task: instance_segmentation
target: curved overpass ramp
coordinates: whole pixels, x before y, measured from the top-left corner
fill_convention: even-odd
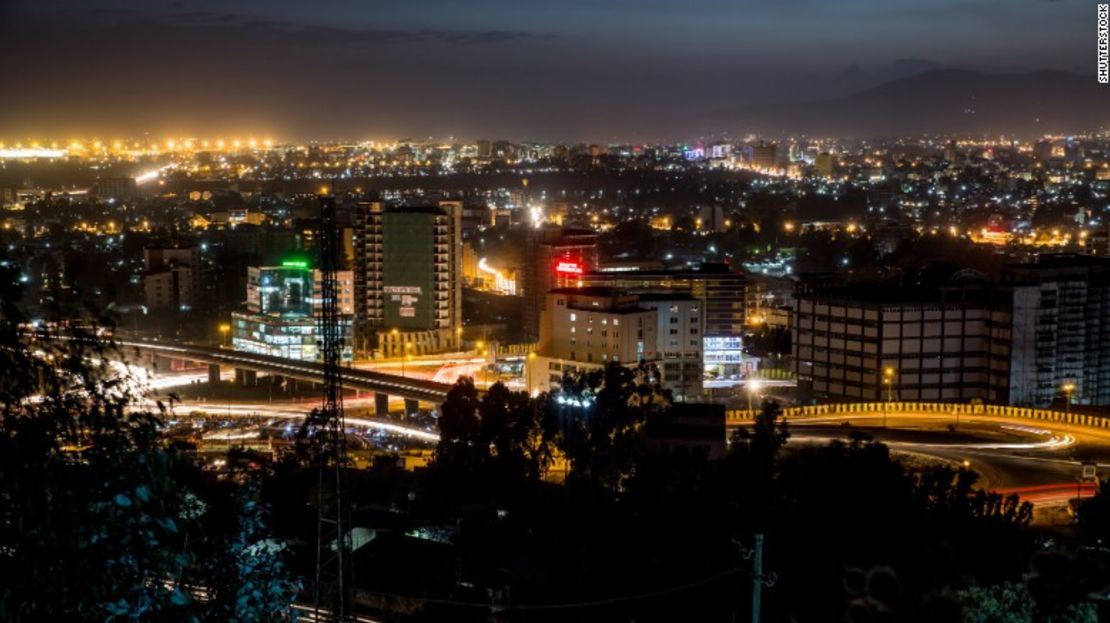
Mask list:
[[[1071,521],[1061,515],[1069,503],[1093,494],[1098,485],[1092,479],[1083,477],[1084,468],[1094,467],[1097,477],[1105,478],[1110,471],[1110,418],[1052,410],[989,405],[891,402],[835,404],[788,408],[782,411],[792,426],[792,437],[802,442],[819,442],[844,437],[846,429],[862,429],[897,452],[928,457],[971,468],[980,474],[982,486],[1006,494],[1017,494],[1024,500],[1034,502],[1038,510],[1035,522]],[[750,424],[755,414],[745,409],[727,412],[727,423],[731,428]]]

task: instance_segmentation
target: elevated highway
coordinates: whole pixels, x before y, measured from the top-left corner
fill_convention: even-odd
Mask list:
[[[1029,421],[1073,427],[1096,433],[1110,440],[1110,418],[1057,410],[978,404],[904,402],[872,402],[868,403],[839,403],[783,408],[782,415],[788,421],[796,420],[800,422],[838,419],[863,418],[889,418],[895,425],[900,417],[929,417],[952,420],[957,426],[961,419],[987,419],[997,422]],[[744,409],[726,411],[726,424],[730,427],[742,426],[754,420],[757,411]]]
[[[126,357],[134,356],[138,360],[155,357],[209,364],[209,380],[218,380],[221,366],[233,367],[239,380],[251,383],[258,373],[280,376],[308,382],[323,382],[323,365],[316,362],[302,361],[199,345],[160,341],[136,340],[118,340],[114,342]],[[420,402],[437,405],[443,402],[452,385],[444,383],[361,369],[346,367],[341,374],[344,388],[376,393],[378,411],[386,410],[389,396],[398,396],[406,400],[406,411],[413,411]]]

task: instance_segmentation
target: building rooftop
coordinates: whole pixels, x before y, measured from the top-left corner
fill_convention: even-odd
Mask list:
[[[582,278],[605,279],[631,279],[642,278],[646,279],[657,278],[694,278],[708,275],[721,276],[733,275],[737,278],[744,278],[746,274],[744,270],[722,263],[705,263],[696,268],[661,269],[651,270],[605,271],[591,271],[584,274]]]
[[[695,302],[699,300],[687,292],[653,292],[649,293],[643,293],[638,295],[640,302],[646,302],[673,301],[688,301]]]
[[[904,285],[895,283],[862,283],[856,284],[814,288],[797,292],[798,298],[816,299],[828,302],[846,302],[882,305],[963,303],[968,302],[985,303],[1006,298],[1003,294],[1009,292],[1005,289],[986,284],[933,286]]]
[[[566,287],[553,289],[549,292],[553,294],[561,294],[571,296],[594,297],[618,297],[625,296],[626,292],[620,289],[604,286],[587,286],[585,287]]]

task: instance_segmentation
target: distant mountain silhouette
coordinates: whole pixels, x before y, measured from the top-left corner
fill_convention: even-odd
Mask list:
[[[888,82],[847,96],[792,105],[743,107],[734,118],[742,131],[805,133],[842,136],[873,137],[924,133],[1019,134],[1031,136],[1054,132],[1076,132],[1110,126],[1110,89],[1093,78],[1062,71],[1039,71],[1024,73],[999,74],[959,69],[936,69]]]

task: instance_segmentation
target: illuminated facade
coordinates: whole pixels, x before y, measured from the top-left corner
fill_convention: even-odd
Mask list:
[[[354,305],[357,347],[360,357],[380,356],[391,357],[447,352],[459,348],[462,317],[461,309],[462,261],[461,220],[463,203],[456,201],[441,201],[436,206],[388,207],[377,201],[358,205],[353,239],[355,262],[354,285]]]
[[[638,296],[641,306],[655,312],[656,332],[656,350],[659,360],[658,365],[664,385],[671,389],[676,400],[689,401],[695,400],[701,396],[704,370],[703,349],[705,318],[701,302],[687,294],[676,293],[672,294],[644,294]]]
[[[317,317],[322,307],[321,289],[322,277],[320,271],[312,270],[304,260],[289,260],[280,266],[252,267],[248,268],[247,298],[245,311],[232,313],[232,345],[235,350],[252,353],[305,361],[316,361],[319,354],[317,346]],[[340,270],[337,275],[338,308],[345,337],[341,357],[349,361],[352,357],[352,343],[351,336],[354,302],[353,272]]]
[[[741,336],[745,329],[747,303],[748,277],[743,271],[737,271],[724,264],[706,264],[695,270],[640,270],[586,273],[582,277],[582,284],[613,287],[639,294],[645,298],[687,295],[699,303],[702,341],[700,345],[702,370],[699,374],[707,373],[714,377],[738,377],[747,371],[741,343]],[[684,372],[688,378],[692,373]]]
[[[530,232],[528,253],[524,268],[523,290],[524,302],[523,325],[526,341],[534,341],[539,337],[541,313],[546,309],[547,293],[556,288],[579,286],[584,274],[596,268],[598,264],[597,234],[589,230],[566,229],[552,226],[544,226]]]
[[[1041,255],[1036,263],[1006,267],[1003,274],[1013,290],[1013,340],[1009,404],[1020,406],[1046,407],[1063,397],[1064,387],[1071,387],[1069,399],[1075,404],[1110,405],[1110,259],[1072,254]]]
[[[685,294],[638,295],[603,287],[557,288],[548,293],[546,306],[541,315],[540,338],[537,355],[527,360],[526,383],[530,392],[546,391],[558,386],[564,374],[597,370],[611,363],[629,366],[652,362],[658,369],[663,386],[670,390],[676,400],[695,400],[702,395],[702,363],[701,352],[704,317],[699,301]]]
[[[796,294],[796,306],[791,328],[799,397],[802,402],[879,401],[965,402],[975,400],[1004,405],[1009,397],[1010,338],[1011,320],[1007,291],[984,285],[937,288],[863,285],[803,288]]]

